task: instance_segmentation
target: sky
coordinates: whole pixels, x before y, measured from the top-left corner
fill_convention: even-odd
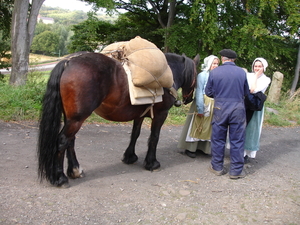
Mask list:
[[[43,5],[48,6],[55,7],[59,7],[64,9],[75,10],[82,10],[86,12],[87,12],[91,9],[91,5],[89,5],[81,1],[77,0],[45,0],[43,4]]]

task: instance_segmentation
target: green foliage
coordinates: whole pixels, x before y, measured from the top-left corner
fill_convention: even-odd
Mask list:
[[[11,44],[10,43],[10,30],[12,14],[13,6],[13,0],[8,0],[4,1],[0,1],[0,69],[7,68],[10,66],[9,59],[11,58],[11,54],[8,53],[10,49]],[[0,83],[3,79],[3,76],[0,72]]]
[[[163,36],[167,36],[164,33],[168,32],[167,44],[171,52],[179,54],[185,53],[188,56],[194,56],[198,54],[200,50],[200,47],[195,40],[198,40],[201,34],[197,31],[196,27],[192,24],[182,26],[181,24],[177,24],[168,29],[160,29],[160,33],[161,32]],[[183,42],[182,40],[187,40]]]
[[[11,58],[11,54],[8,53],[10,49],[10,39],[6,37],[3,35],[3,31],[0,30],[0,69],[4,68],[8,68],[10,65],[9,59]]]
[[[4,39],[8,38],[10,34],[11,21],[13,8],[14,0],[6,0],[4,1],[0,1],[0,31],[2,31],[2,35]]]
[[[83,26],[92,26],[92,23],[82,21],[90,20],[86,12],[80,11],[73,11],[57,8],[42,6],[40,13],[44,17],[50,17],[54,19],[55,23],[53,24],[45,24],[41,22],[38,23],[35,30],[35,35],[34,39],[38,38],[38,35],[46,31],[50,31],[55,34],[59,36],[59,40],[55,49],[56,50],[51,52],[42,50],[37,48],[36,39],[35,41],[33,49],[35,52],[39,52],[43,51],[46,55],[53,55],[54,52],[58,56],[69,54],[68,48],[71,49],[71,52],[85,50],[91,51],[94,49],[89,46],[90,42],[95,42],[91,45],[94,47],[99,45],[99,36],[97,41],[88,41],[94,38],[91,34],[92,27],[86,29],[90,31],[85,34],[75,34],[75,37],[73,37],[74,43],[72,44],[71,36],[75,33],[71,30],[72,26],[78,24],[83,23]],[[102,20],[111,21],[115,20],[115,17],[111,17],[104,15],[93,13],[88,13],[94,16],[98,20]],[[81,38],[85,40],[81,43]],[[80,38],[77,40],[77,36]],[[89,43],[85,43],[86,40]]]
[[[53,24],[45,24],[42,22],[40,22],[36,24],[36,26],[34,34],[36,36],[46,31],[51,31],[52,29]]]
[[[285,76],[283,91],[288,91],[294,75],[294,69],[296,64],[297,44],[295,37],[300,37],[299,28],[300,20],[299,13],[300,7],[299,2],[294,0],[284,1],[259,1],[254,0],[246,1],[204,0],[195,0],[191,12],[190,22],[196,29],[192,30],[196,35],[189,35],[195,39],[194,44],[190,42],[194,49],[200,49],[199,53],[204,57],[210,54],[218,55],[219,51],[224,48],[230,48],[234,50],[238,53],[237,65],[245,68],[251,71],[251,65],[253,60],[257,57],[263,57],[268,61],[269,65],[267,73],[270,77],[276,71],[281,71]],[[290,23],[292,26],[288,25],[286,21],[294,21]],[[294,22],[297,21],[298,25]]]
[[[82,0],[80,1],[86,2],[92,5],[93,5],[94,10],[96,11],[100,8],[104,8],[110,13],[114,12],[115,7],[116,3],[115,2],[117,1],[111,0]]]
[[[59,46],[59,37],[56,33],[49,31],[45,31],[41,33],[34,37],[31,47],[31,50],[36,53],[44,53],[42,54],[52,55],[56,54],[57,51]]]
[[[5,83],[0,83],[0,97],[1,95],[0,102],[1,112],[0,116],[1,120],[7,121],[11,121],[16,120],[14,121],[27,120],[38,120],[39,114],[41,107],[42,93],[44,93],[46,83],[43,81],[38,81],[36,77],[40,77],[40,73],[35,72],[28,75],[28,80],[26,84],[18,87],[12,86]]]
[[[109,33],[112,28],[113,30],[113,25],[107,22],[101,21],[98,20],[94,13],[88,13],[88,19],[80,24],[76,25],[73,26],[72,30],[74,34],[71,38],[71,42],[68,46],[68,49],[70,53],[81,51],[95,51],[98,47],[100,43],[105,43],[106,33],[102,32],[104,30]]]
[[[256,57],[264,57],[269,64],[266,74],[270,76],[277,70],[285,75],[283,91],[287,91],[290,87],[293,78],[297,57],[297,41],[300,36],[299,30],[300,18],[299,14],[300,8],[299,1],[295,0],[279,1],[281,0],[269,1],[265,0],[261,1],[253,0],[246,1],[208,0],[196,0],[184,2],[176,1],[176,14],[172,26],[168,27],[169,6],[167,1],[157,0],[155,7],[146,0],[140,1],[131,0],[127,1],[113,0],[115,9],[123,9],[128,11],[120,16],[114,23],[107,24],[89,18],[90,22],[84,22],[74,27],[73,46],[71,51],[88,50],[94,50],[97,42],[103,45],[118,41],[126,41],[136,36],[140,36],[152,42],[164,51],[170,51],[179,54],[183,53],[192,58],[199,53],[202,59],[208,55],[213,54],[217,55],[222,48],[231,48],[239,54],[236,64],[251,71],[251,64]],[[89,0],[85,1],[102,7],[106,7],[103,0]]]
[[[300,97],[298,97],[292,100],[287,99],[287,97],[283,97],[279,103],[277,104],[271,103],[267,101],[266,100],[265,107],[266,107],[265,114],[264,123],[268,125],[275,126],[291,126],[300,125],[300,117],[299,113],[300,107]]]

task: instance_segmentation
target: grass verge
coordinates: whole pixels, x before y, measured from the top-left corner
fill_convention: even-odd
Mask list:
[[[46,86],[46,82],[49,76],[49,72],[32,71],[28,75],[28,80],[26,85],[18,87],[15,87],[8,85],[8,77],[6,77],[1,81],[0,79],[0,119],[4,121],[21,121],[25,120],[38,121],[41,107],[41,103]],[[295,126],[300,125],[300,116],[299,112],[300,108],[300,97],[298,96],[291,101],[284,95],[278,104],[272,104],[267,101],[265,104],[266,109],[265,114],[264,124],[271,126]],[[169,112],[169,115],[165,123],[168,125],[183,125],[190,105],[184,105],[180,107],[172,107]],[[109,121],[103,119],[96,114],[92,114],[87,120],[88,123],[117,123]],[[152,120],[146,118],[145,120],[145,124],[150,125]]]

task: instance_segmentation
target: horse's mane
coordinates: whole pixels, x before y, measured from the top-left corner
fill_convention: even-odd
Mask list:
[[[196,74],[195,69],[196,71],[196,67],[193,60],[185,55],[180,55],[173,53],[165,53],[166,57],[168,57],[169,61],[176,62],[182,62],[184,66],[184,68],[182,72],[182,74],[184,78],[184,82],[183,87],[191,84],[195,85]]]

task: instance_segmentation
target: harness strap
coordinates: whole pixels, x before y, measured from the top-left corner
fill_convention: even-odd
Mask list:
[[[153,119],[154,118],[153,109],[154,104],[151,104],[151,105],[147,107],[145,111],[144,111],[140,117],[142,117],[150,110],[151,119]]]
[[[178,95],[176,89],[173,87],[172,86],[169,90],[170,92],[169,93],[173,96],[174,96],[177,101]]]

